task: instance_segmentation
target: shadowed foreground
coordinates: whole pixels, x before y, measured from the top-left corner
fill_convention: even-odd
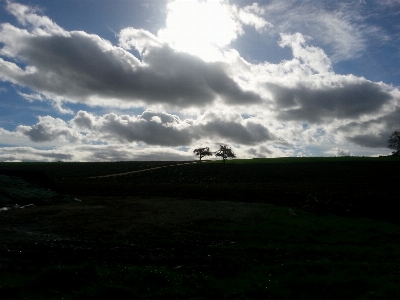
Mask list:
[[[363,218],[349,212],[332,213],[328,210],[313,206],[307,211],[295,206],[277,206],[260,201],[261,197],[254,203],[241,201],[231,192],[231,201],[219,201],[223,191],[228,190],[228,185],[223,185],[217,197],[195,199],[179,190],[175,191],[180,197],[157,197],[145,192],[144,187],[153,185],[156,194],[161,191],[174,192],[166,188],[174,179],[179,189],[191,184],[199,191],[201,187],[218,186],[211,180],[205,182],[200,172],[212,170],[207,164],[183,166],[160,169],[141,177],[137,174],[99,180],[81,179],[94,171],[80,172],[81,180],[70,177],[60,168],[51,170],[55,164],[47,166],[46,174],[56,182],[64,192],[69,188],[73,191],[69,196],[79,198],[80,202],[61,203],[0,212],[0,299],[99,299],[114,297],[125,299],[137,298],[154,299],[220,298],[237,299],[400,299],[398,288],[400,281],[400,229],[398,224],[378,218]],[[269,172],[282,173],[281,177],[275,176],[275,184],[264,185],[264,192],[271,198],[271,186],[275,193],[283,190],[284,178],[290,195],[305,195],[305,204],[309,185],[320,189],[337,185],[340,180],[329,176],[347,173],[337,166],[326,178],[319,178],[323,167],[308,165],[311,171],[299,166],[280,166],[264,166]],[[245,188],[262,189],[256,181],[252,186],[246,176],[261,175],[259,166],[249,167],[243,166],[238,174],[215,170],[211,177],[221,183],[228,173],[239,186],[230,185],[235,192]],[[371,208],[381,202],[366,196],[389,192],[379,188],[390,185],[365,185],[364,198],[357,197],[358,186],[349,184],[336,199],[368,199]],[[382,166],[365,164],[364,168],[375,168],[372,174],[361,173],[357,181],[372,182]],[[299,185],[298,179],[304,180],[314,175],[320,184]],[[303,176],[287,173],[286,169],[303,170]],[[129,191],[133,194],[138,187],[137,196],[124,194]],[[83,195],[92,193],[97,194],[103,192],[103,196]],[[267,171],[262,178],[272,179]],[[202,178],[201,184],[192,184]],[[91,188],[84,191],[84,184]],[[274,200],[290,198],[286,196]]]

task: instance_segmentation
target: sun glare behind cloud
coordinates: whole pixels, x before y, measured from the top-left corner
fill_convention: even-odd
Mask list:
[[[219,49],[227,45],[237,37],[237,33],[240,29],[240,25],[232,18],[227,6],[223,5],[220,0],[199,1],[195,0],[178,0],[168,4],[168,16],[166,22],[166,28],[161,29],[158,33],[159,37],[171,44],[178,50],[187,52],[198,56],[207,61],[219,60],[221,56]]]

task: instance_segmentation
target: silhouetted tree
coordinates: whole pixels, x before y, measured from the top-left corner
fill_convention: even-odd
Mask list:
[[[235,158],[236,156],[230,147],[224,145],[220,145],[220,149],[216,152],[215,156],[219,157],[223,157],[222,158],[225,164],[225,160],[228,158]]]
[[[388,148],[395,150],[394,152],[393,150],[393,155],[400,155],[400,129],[397,129],[391,134],[388,140]]]
[[[212,154],[212,153],[209,149],[209,147],[203,147],[205,148],[200,148],[194,149],[193,154],[194,152],[196,156],[199,156],[200,163],[202,158],[202,157],[209,156],[213,155]]]

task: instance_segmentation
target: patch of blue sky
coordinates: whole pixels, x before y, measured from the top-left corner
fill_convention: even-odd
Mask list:
[[[304,123],[302,124],[303,130],[306,130],[310,128],[309,124],[308,123]]]
[[[165,24],[165,16],[166,12],[161,9],[166,1],[162,0],[151,1],[151,4],[146,1],[139,1],[115,0],[111,1],[105,0],[92,0],[88,1],[74,0],[59,0],[57,1],[35,1],[36,6],[47,16],[54,21],[61,27],[68,31],[79,30],[83,30],[90,34],[96,34],[116,45],[117,41],[117,35],[120,30],[127,27],[143,28],[154,33]],[[22,4],[33,5],[30,0],[17,1]],[[12,23],[16,22],[14,16],[8,16],[7,19]],[[66,11],[71,13],[66,14]]]
[[[9,148],[14,147],[19,147],[22,145],[16,144],[11,144],[13,143],[7,144],[5,144],[0,142],[0,148],[6,148],[11,147]]]
[[[254,114],[241,114],[241,117],[244,119],[248,119],[254,116]]]
[[[48,101],[27,101],[19,92],[23,93],[25,89],[16,90],[10,83],[4,82],[0,86],[3,88],[0,93],[0,127],[7,130],[14,130],[17,125],[29,125],[37,122],[37,116],[42,115],[46,115],[54,112],[54,109]]]
[[[333,67],[335,73],[346,75],[351,74],[359,77],[363,77],[369,80],[377,82],[381,81],[396,86],[400,86],[400,70],[397,65],[398,64],[393,63],[393,57],[399,56],[399,49],[395,47],[384,47],[372,46],[370,51],[355,59],[337,62]]]
[[[188,152],[191,148],[182,146],[182,147],[175,148],[179,151]]]
[[[228,47],[237,50],[242,57],[248,61],[254,63],[258,63],[267,61],[271,63],[278,63],[284,60],[288,60],[292,59],[292,50],[288,47],[281,48],[278,44],[279,36],[271,35],[265,33],[261,35],[260,33],[256,31],[253,27],[245,26],[244,27],[245,32],[246,30],[246,34],[240,35],[236,40],[232,41]]]
[[[322,148],[319,146],[305,146],[307,147],[303,147],[296,149],[294,149],[296,154],[295,156],[298,156],[300,152],[304,156],[317,156],[315,157],[330,156],[324,152],[332,148],[326,149]],[[310,155],[307,155],[308,154]]]

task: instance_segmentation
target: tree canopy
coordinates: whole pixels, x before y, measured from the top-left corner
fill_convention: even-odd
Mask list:
[[[400,129],[397,129],[391,134],[388,140],[388,148],[395,150],[393,153],[393,155],[399,155],[400,151]]]
[[[209,149],[209,147],[203,147],[205,148],[200,148],[194,149],[193,153],[197,156],[199,156],[199,157],[200,162],[202,158],[206,156],[211,156],[212,154],[212,153]]]
[[[225,160],[228,158],[235,158],[236,156],[230,147],[229,147],[225,145],[220,145],[220,149],[216,152],[215,156],[219,157],[223,157],[222,158],[225,164]]]

